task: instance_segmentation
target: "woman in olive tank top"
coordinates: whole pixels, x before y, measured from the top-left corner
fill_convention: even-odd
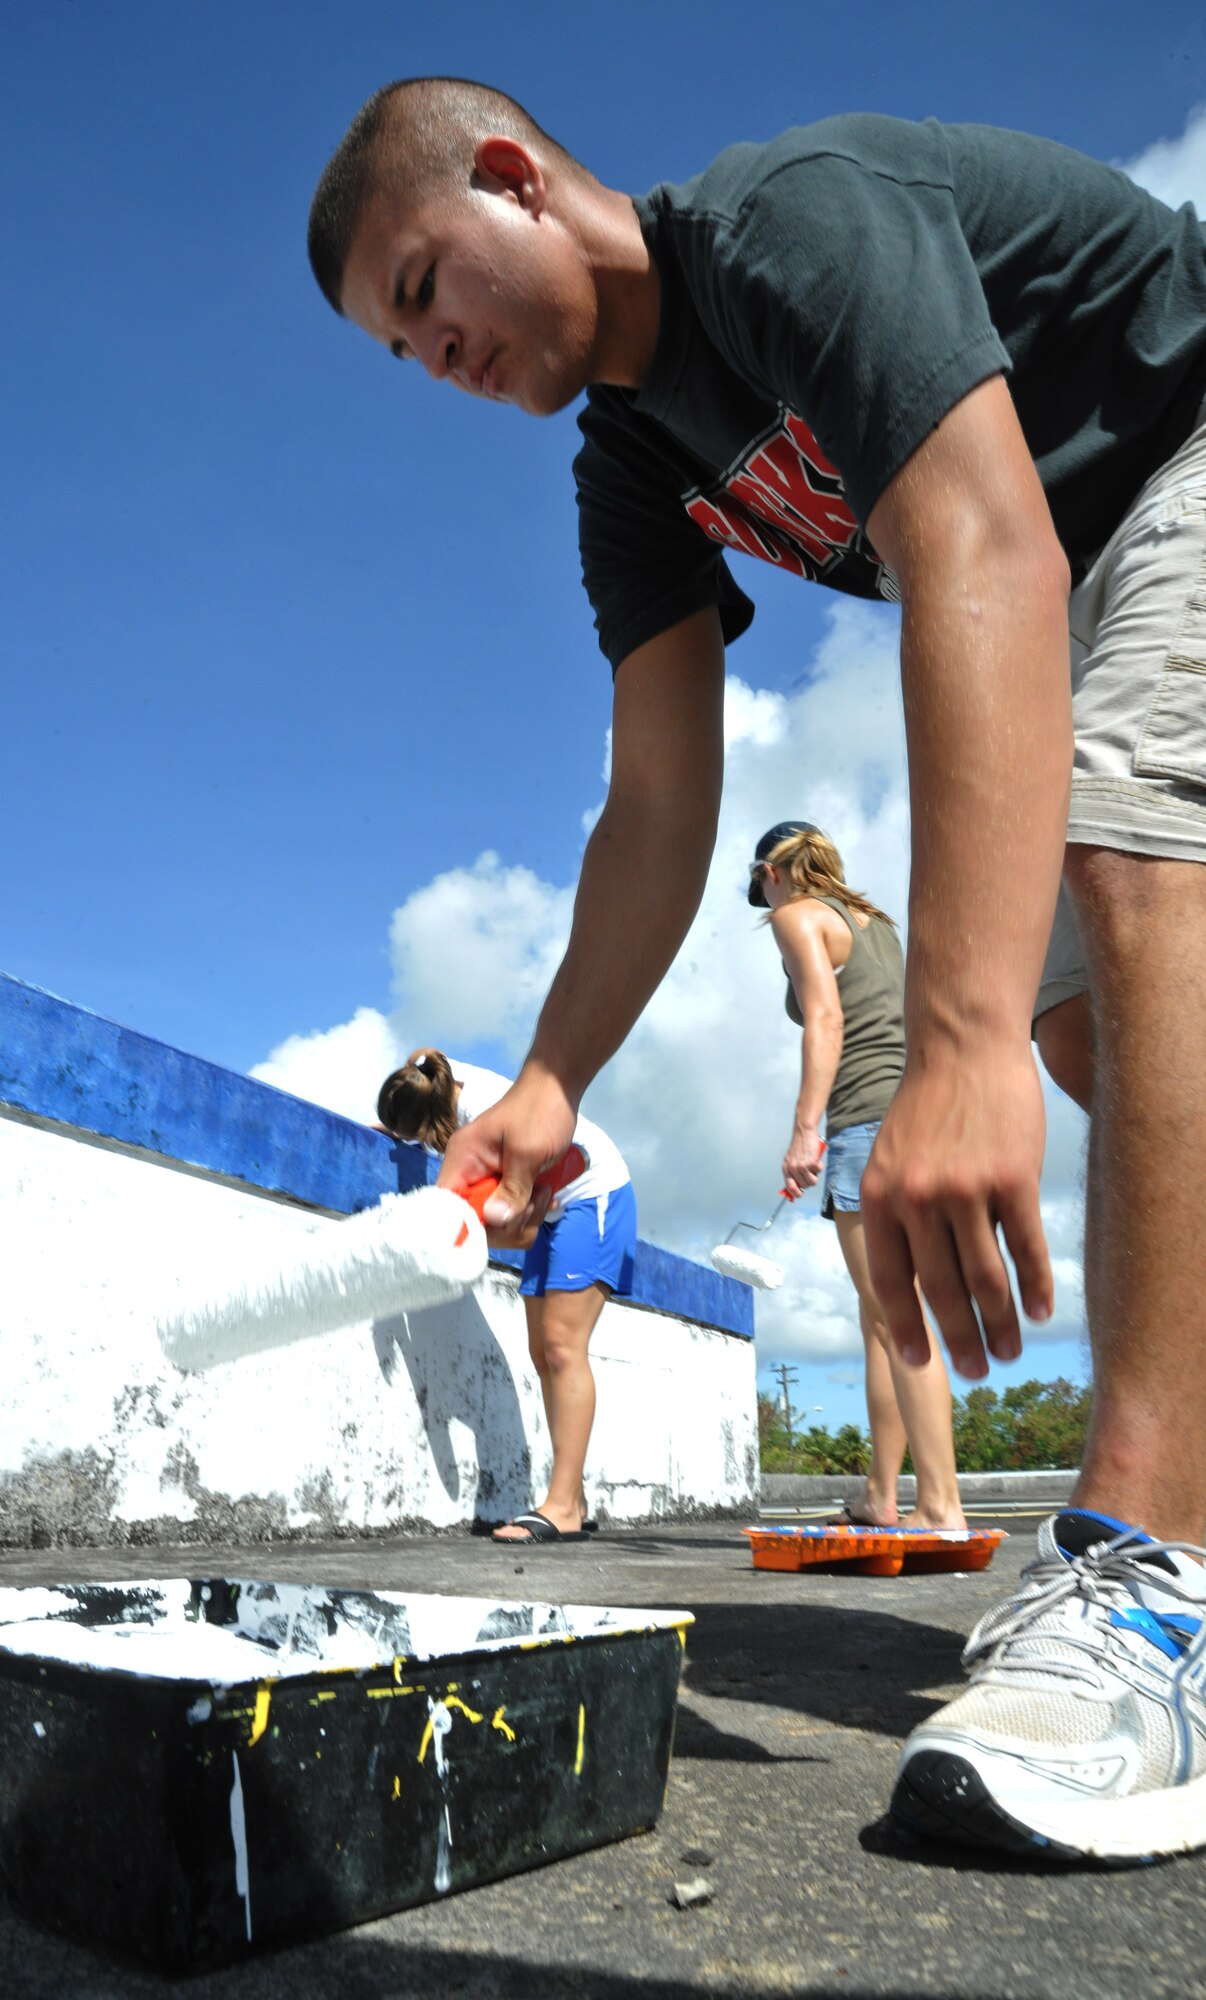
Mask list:
[[[846,883],[838,850],[821,830],[804,821],[776,825],[759,840],[750,873],[749,902],[770,911],[769,923],[788,978],[785,1008],[803,1034],[801,1081],[783,1172],[785,1189],[802,1193],[824,1175],[822,1213],[837,1225],[839,1244],[858,1297],[872,1458],[863,1495],[846,1509],[846,1518],[859,1525],[894,1525],[897,1520],[897,1483],[907,1442],[917,1476],[917,1498],[910,1526],[963,1528],[953,1449],[949,1382],[938,1345],[932,1340],[930,1362],[921,1370],[903,1364],[891,1342],[870,1278],[858,1191],[863,1170],[904,1066],[903,955],[893,921]]]

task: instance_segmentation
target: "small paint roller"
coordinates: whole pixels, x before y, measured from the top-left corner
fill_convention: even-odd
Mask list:
[[[378,1204],[344,1221],[323,1221],[301,1235],[228,1271],[223,1291],[158,1322],[158,1335],[165,1355],[179,1370],[192,1372],[338,1330],[351,1323],[453,1302],[484,1275],[489,1255],[481,1211],[501,1183],[491,1175],[457,1190],[436,1186],[384,1196]],[[535,1184],[556,1194],[586,1170],[588,1156],[575,1144]]]
[[[741,1228],[758,1233],[767,1231],[773,1226],[783,1208],[797,1198],[795,1193],[783,1187],[780,1192],[780,1199],[770,1216],[760,1223],[742,1221],[734,1224],[722,1244],[715,1246],[711,1253],[711,1260],[715,1268],[723,1274],[758,1289],[774,1290],[780,1287],[785,1275],[781,1264],[732,1243],[732,1239]],[[827,1142],[821,1141],[822,1155]]]

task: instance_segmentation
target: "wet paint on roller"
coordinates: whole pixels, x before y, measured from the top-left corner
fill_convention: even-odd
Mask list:
[[[0,1591],[0,1875],[25,1915],[168,1971],[220,1964],[258,1949],[381,1915],[646,1829],[658,1820],[667,1777],[687,1613],[412,1595],[213,1577]],[[72,1869],[51,1865],[62,1844],[62,1800],[72,1798]],[[251,1854],[258,1856],[253,1913]]]
[[[738,1246],[718,1244],[711,1253],[712,1263],[721,1274],[757,1289],[773,1290],[779,1288],[784,1280],[784,1268],[773,1260]]]
[[[407,1195],[386,1195],[376,1206],[345,1221],[324,1220],[314,1223],[300,1238],[275,1244],[211,1274],[209,1297],[159,1320],[159,1340],[166,1358],[183,1371],[197,1371],[330,1333],[356,1322],[453,1303],[485,1275],[489,1254],[483,1226],[464,1200],[447,1188],[425,1187]]]

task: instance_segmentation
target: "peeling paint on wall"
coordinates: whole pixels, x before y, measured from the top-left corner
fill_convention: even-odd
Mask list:
[[[6,1217],[5,1271],[0,1307],[6,1390],[0,1402],[0,1543],[22,1546],[278,1540],[447,1528],[503,1519],[537,1498],[551,1458],[538,1380],[528,1357],[524,1317],[513,1272],[493,1269],[475,1293],[454,1305],[349,1328],[300,1348],[184,1378],[164,1360],[154,1329],[163,1304],[205,1284],[208,1261],[252,1237],[306,1227],[310,1212],[0,1114],[0,1201]],[[677,1316],[609,1302],[591,1346],[600,1400],[586,1483],[592,1512],[632,1521],[742,1513],[754,1503],[756,1454],[753,1344]]]
[[[452,1528],[504,1519],[531,1503],[545,1483],[552,1454],[517,1290],[517,1257],[503,1252],[474,1292],[456,1304],[349,1327],[321,1341],[184,1378],[164,1359],[155,1322],[207,1292],[214,1263],[310,1226],[315,1210],[345,1215],[429,1177],[431,1159],[318,1108],[184,1054],[0,974],[0,1205],[7,1225],[0,1309],[0,1543],[24,1545],[246,1541]],[[751,1297],[742,1286],[641,1241],[633,1301],[608,1302],[591,1345],[600,1399],[586,1482],[592,1512],[624,1521],[744,1513],[755,1501],[757,1456]]]
[[[39,1548],[68,1543],[85,1545],[93,1540],[98,1524],[110,1520],[119,1491],[114,1454],[103,1455],[90,1448],[32,1455],[18,1469],[0,1472],[0,1544]]]

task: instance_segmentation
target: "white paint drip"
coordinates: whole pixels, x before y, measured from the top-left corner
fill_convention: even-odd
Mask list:
[[[451,1868],[450,1861],[452,1842],[448,1804],[445,1802],[440,1823],[437,1862],[434,1880],[434,1888],[438,1894],[447,1893],[451,1885]]]
[[[451,1858],[452,1840],[448,1792],[448,1768],[445,1750],[445,1740],[452,1727],[452,1714],[444,1702],[433,1702],[429,1699],[428,1706],[432,1731],[435,1763],[444,1797],[439,1827],[434,1887],[437,1894],[447,1893],[451,1883]]]
[[[235,1859],[235,1884],[237,1894],[243,1899],[245,1910],[246,1936],[249,1943],[252,1938],[252,1925],[249,1886],[249,1869],[244,1798],[237,1752],[232,1752],[233,1778],[230,1802],[230,1820]]]
[[[442,1781],[446,1775],[445,1739],[452,1727],[451,1713],[443,1702],[432,1702],[428,1700],[429,1711],[433,1736],[433,1743],[436,1768]]]

